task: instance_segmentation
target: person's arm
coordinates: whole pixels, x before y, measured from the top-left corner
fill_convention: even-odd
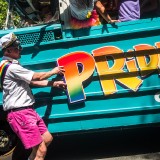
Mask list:
[[[110,16],[106,11],[105,7],[103,5],[100,1],[96,1],[95,4],[95,6],[100,15],[109,23],[112,23],[119,22],[119,20],[112,20]]]
[[[33,74],[32,81],[36,81],[43,80],[47,79],[53,75],[58,74],[63,75],[65,71],[63,66],[58,66],[60,67],[56,67],[50,71],[46,72],[36,72]]]
[[[118,0],[114,0],[115,5],[114,9],[117,10],[118,8]]]
[[[67,86],[66,83],[65,83],[62,81],[55,81],[44,80],[40,81],[32,81],[31,80],[30,85],[40,87],[48,87],[46,86],[51,87],[55,87],[59,88],[66,89]]]

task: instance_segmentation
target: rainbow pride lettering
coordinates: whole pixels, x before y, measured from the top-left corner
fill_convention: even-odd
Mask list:
[[[67,54],[61,57],[57,61],[59,66],[64,66],[65,70],[65,74],[64,76],[67,86],[67,90],[70,104],[76,102],[85,100],[86,98],[83,87],[83,83],[91,77],[94,71],[96,66],[97,73],[98,73],[102,89],[104,95],[108,95],[113,94],[117,92],[116,83],[117,82],[123,87],[127,88],[135,92],[137,91],[143,82],[143,81],[140,77],[145,78],[156,70],[160,68],[160,57],[159,52],[160,46],[160,42],[156,42],[154,47],[150,45],[146,44],[140,44],[133,47],[133,50],[128,50],[125,54],[123,50],[122,50],[114,46],[104,46],[100,48],[95,49],[92,51],[92,55],[86,52],[82,51],[78,51]],[[114,61],[111,67],[109,63],[109,58]],[[140,76],[139,75],[140,72]]]
[[[89,78],[93,73],[95,68],[95,63],[93,57],[89,54],[85,52],[79,51],[76,52],[70,53],[58,59],[58,65],[60,66],[64,66],[65,71],[65,75],[64,75],[66,83],[67,83],[67,87],[69,99],[69,102],[72,103],[86,99],[83,88],[82,83],[83,82]],[[81,70],[81,71],[78,70],[82,69]]]

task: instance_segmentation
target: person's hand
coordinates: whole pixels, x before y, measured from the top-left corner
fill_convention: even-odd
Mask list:
[[[65,71],[63,66],[58,66],[60,67],[56,67],[52,70],[53,74],[56,74],[63,75]]]
[[[115,23],[120,22],[120,20],[110,20],[108,23],[112,24]]]
[[[56,81],[53,83],[53,87],[61,88],[62,89],[66,89],[67,87],[66,83],[63,82],[65,81]]]

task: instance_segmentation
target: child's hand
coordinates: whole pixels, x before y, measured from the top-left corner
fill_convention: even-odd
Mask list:
[[[120,22],[120,20],[111,20],[107,23],[111,23],[109,24]]]

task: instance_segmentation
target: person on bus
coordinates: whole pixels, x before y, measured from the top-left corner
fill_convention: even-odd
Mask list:
[[[112,20],[108,13],[105,11],[107,11],[103,5],[102,4],[100,0],[70,0],[70,6],[71,16],[71,20],[70,25],[71,23],[71,28],[76,29],[85,28],[98,25],[101,24],[99,19],[99,15],[97,14],[97,10],[101,16],[109,23],[119,22],[116,20]],[[115,1],[116,3],[116,0]],[[110,6],[111,8],[111,5]]]
[[[118,20],[111,21],[113,20],[109,18],[106,17],[111,17],[104,12],[100,12],[104,15],[101,16],[107,21],[109,20],[110,23],[115,22],[120,22],[129,21],[136,20],[140,19],[140,7],[139,0],[115,0],[115,4],[118,5],[114,8],[118,8]],[[101,3],[101,8],[105,8],[105,6]],[[103,0],[98,0],[97,3],[98,6],[98,3],[102,2],[102,1]]]
[[[119,20],[113,19],[111,17],[108,12],[115,12],[113,11],[117,10],[117,1],[115,0],[110,0],[112,1],[106,0],[97,0],[95,3],[95,7],[98,12],[104,20],[108,23],[112,23],[119,22]]]
[[[63,75],[65,71],[62,66],[53,68],[51,71],[45,72],[36,72],[29,70],[25,68],[20,65],[18,60],[21,56],[22,48],[19,41],[14,33],[10,33],[3,36],[0,40],[0,47],[2,48],[3,56],[2,60],[0,64],[1,68],[1,87],[3,90],[3,110],[7,112],[7,119],[12,129],[17,135],[20,139],[26,149],[32,148],[32,152],[29,158],[31,160],[44,160],[47,150],[47,146],[51,143],[53,138],[51,134],[48,130],[44,122],[36,112],[34,109],[34,105],[35,101],[33,96],[29,85],[44,87],[56,87],[66,89],[66,84],[62,81],[57,81],[47,80],[50,76],[57,74]]]
[[[105,7],[107,10],[108,11],[113,11],[117,10],[118,4],[117,5],[118,0],[101,0],[101,2]]]
[[[140,7],[139,0],[118,0],[118,17],[119,21],[123,22],[125,21],[129,21],[136,20],[140,19]]]
[[[100,24],[99,17],[99,16],[94,8],[94,4],[95,0],[69,0],[70,4],[71,19],[70,24],[71,24],[71,28],[76,29],[85,28],[93,26],[96,26]]]

